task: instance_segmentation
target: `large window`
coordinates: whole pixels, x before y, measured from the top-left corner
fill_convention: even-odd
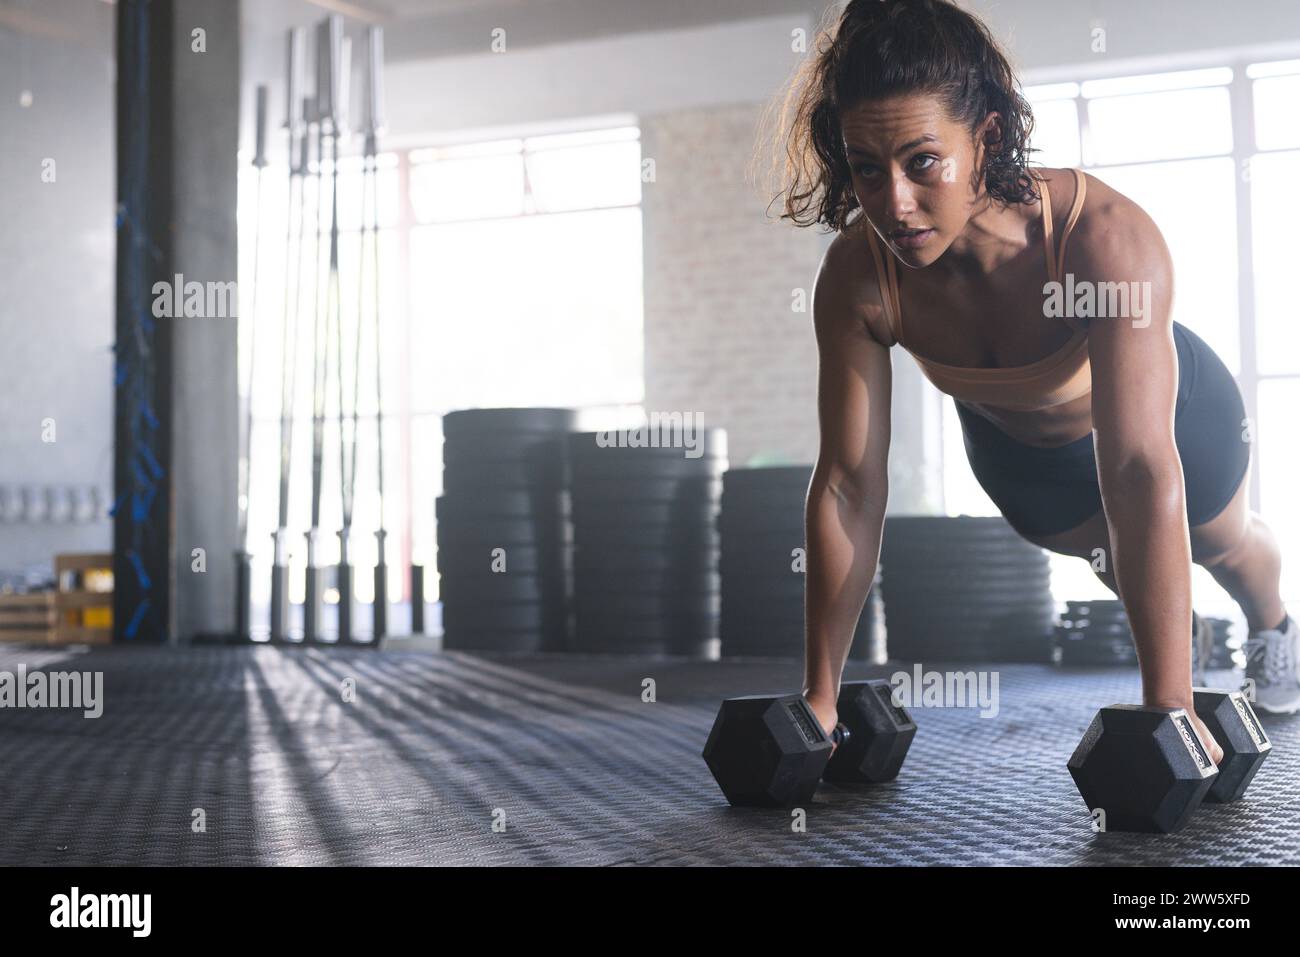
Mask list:
[[[643,374],[640,140],[636,127],[620,128],[408,150],[380,156],[378,181],[385,497],[391,596],[406,596],[410,562],[426,565],[429,600],[436,600],[434,500],[441,490],[441,416],[450,409],[482,406],[561,405],[615,414],[644,400]],[[240,194],[243,310],[250,312],[255,227],[260,229],[256,332],[253,445],[250,510],[255,605],[269,603],[270,537],[277,523],[284,297],[302,296],[303,308],[295,355],[297,400],[290,518],[292,599],[302,601],[303,533],[310,524],[313,343],[311,311],[324,286],[300,281],[294,263],[299,247],[327,267],[328,235],[315,247],[316,179],[307,180],[305,244],[297,246],[295,209],[292,253],[286,258],[287,175],[272,166],[258,189],[254,171],[245,171]],[[364,315],[368,330],[377,305],[358,281],[362,187],[360,160],[346,158],[339,163],[339,275],[345,345],[344,381],[350,390],[356,315]],[[357,485],[353,517],[353,564],[364,570],[377,556],[376,368],[366,339],[360,385]],[[326,415],[322,493],[323,563],[336,562],[341,519],[338,410],[332,385]],[[371,577],[363,571],[356,576],[356,596],[362,604],[373,599]],[[250,361],[246,340],[241,358],[244,382]],[[394,613],[393,628],[404,628],[402,613]],[[321,202],[329,204],[328,180]]]
[[[1139,203],[1158,224],[1174,259],[1177,287],[1173,317],[1207,340],[1239,380],[1256,436],[1251,484],[1251,502],[1275,530],[1284,552],[1283,596],[1300,599],[1300,556],[1289,546],[1300,539],[1300,512],[1290,479],[1300,462],[1292,416],[1300,398],[1300,302],[1288,289],[1294,251],[1292,232],[1300,212],[1300,61],[1285,61],[1030,87],[1024,92],[1036,111],[1035,160],[1047,167],[1081,167]],[[948,513],[997,514],[996,509],[979,488],[965,460],[959,425],[950,401],[944,404],[944,487]],[[1082,560],[1054,556],[1054,586],[1058,599],[1109,596]],[[1231,601],[1202,569],[1194,569],[1198,606],[1213,613],[1233,613]]]

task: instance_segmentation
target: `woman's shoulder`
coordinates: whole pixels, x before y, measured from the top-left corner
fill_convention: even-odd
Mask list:
[[[834,235],[824,254],[817,278],[818,293],[839,301],[861,321],[872,338],[887,346],[893,344],[893,336],[884,310],[880,279],[870,247],[871,227],[865,216],[860,216]],[[881,250],[887,256],[889,250]]]
[[[1167,252],[1163,238],[1154,221],[1140,204],[1099,178],[1082,171],[1077,171],[1085,196],[1077,219],[1066,239],[1066,263],[1068,271],[1071,264],[1129,263],[1140,268],[1166,256]],[[1046,179],[1051,197],[1053,220],[1059,244],[1076,198],[1075,169],[1039,169],[1034,173]]]

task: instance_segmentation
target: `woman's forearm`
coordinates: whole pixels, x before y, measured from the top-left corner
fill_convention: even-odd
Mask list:
[[[876,572],[887,493],[883,480],[872,495],[856,494],[847,483],[814,478],[808,496],[805,520],[806,542],[805,598],[806,656],[804,692],[811,697],[834,700],[856,625]]]
[[[1191,707],[1191,554],[1181,473],[1173,478],[1146,473],[1134,478],[1106,483],[1106,511],[1113,551],[1114,571],[1134,636],[1141,670],[1144,698],[1146,704]]]

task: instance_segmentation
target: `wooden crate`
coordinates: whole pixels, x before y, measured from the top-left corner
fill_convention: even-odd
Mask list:
[[[52,642],[56,623],[55,593],[48,591],[19,594],[11,593],[0,594],[0,641],[15,641],[47,644]]]
[[[68,554],[56,556],[55,567],[58,590],[55,595],[57,623],[52,640],[53,644],[102,644],[112,641],[112,555],[105,553],[93,554]]]

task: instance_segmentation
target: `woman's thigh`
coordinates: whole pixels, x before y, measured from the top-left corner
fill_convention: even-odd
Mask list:
[[[1251,520],[1248,497],[1249,481],[1246,473],[1227,505],[1218,515],[1206,522],[1189,527],[1192,562],[1208,567],[1215,565],[1234,550],[1246,536]],[[1078,526],[1065,532],[1046,536],[1022,536],[1034,544],[1060,554],[1093,559],[1101,548],[1108,557],[1112,554],[1109,527],[1103,510],[1096,513]]]

